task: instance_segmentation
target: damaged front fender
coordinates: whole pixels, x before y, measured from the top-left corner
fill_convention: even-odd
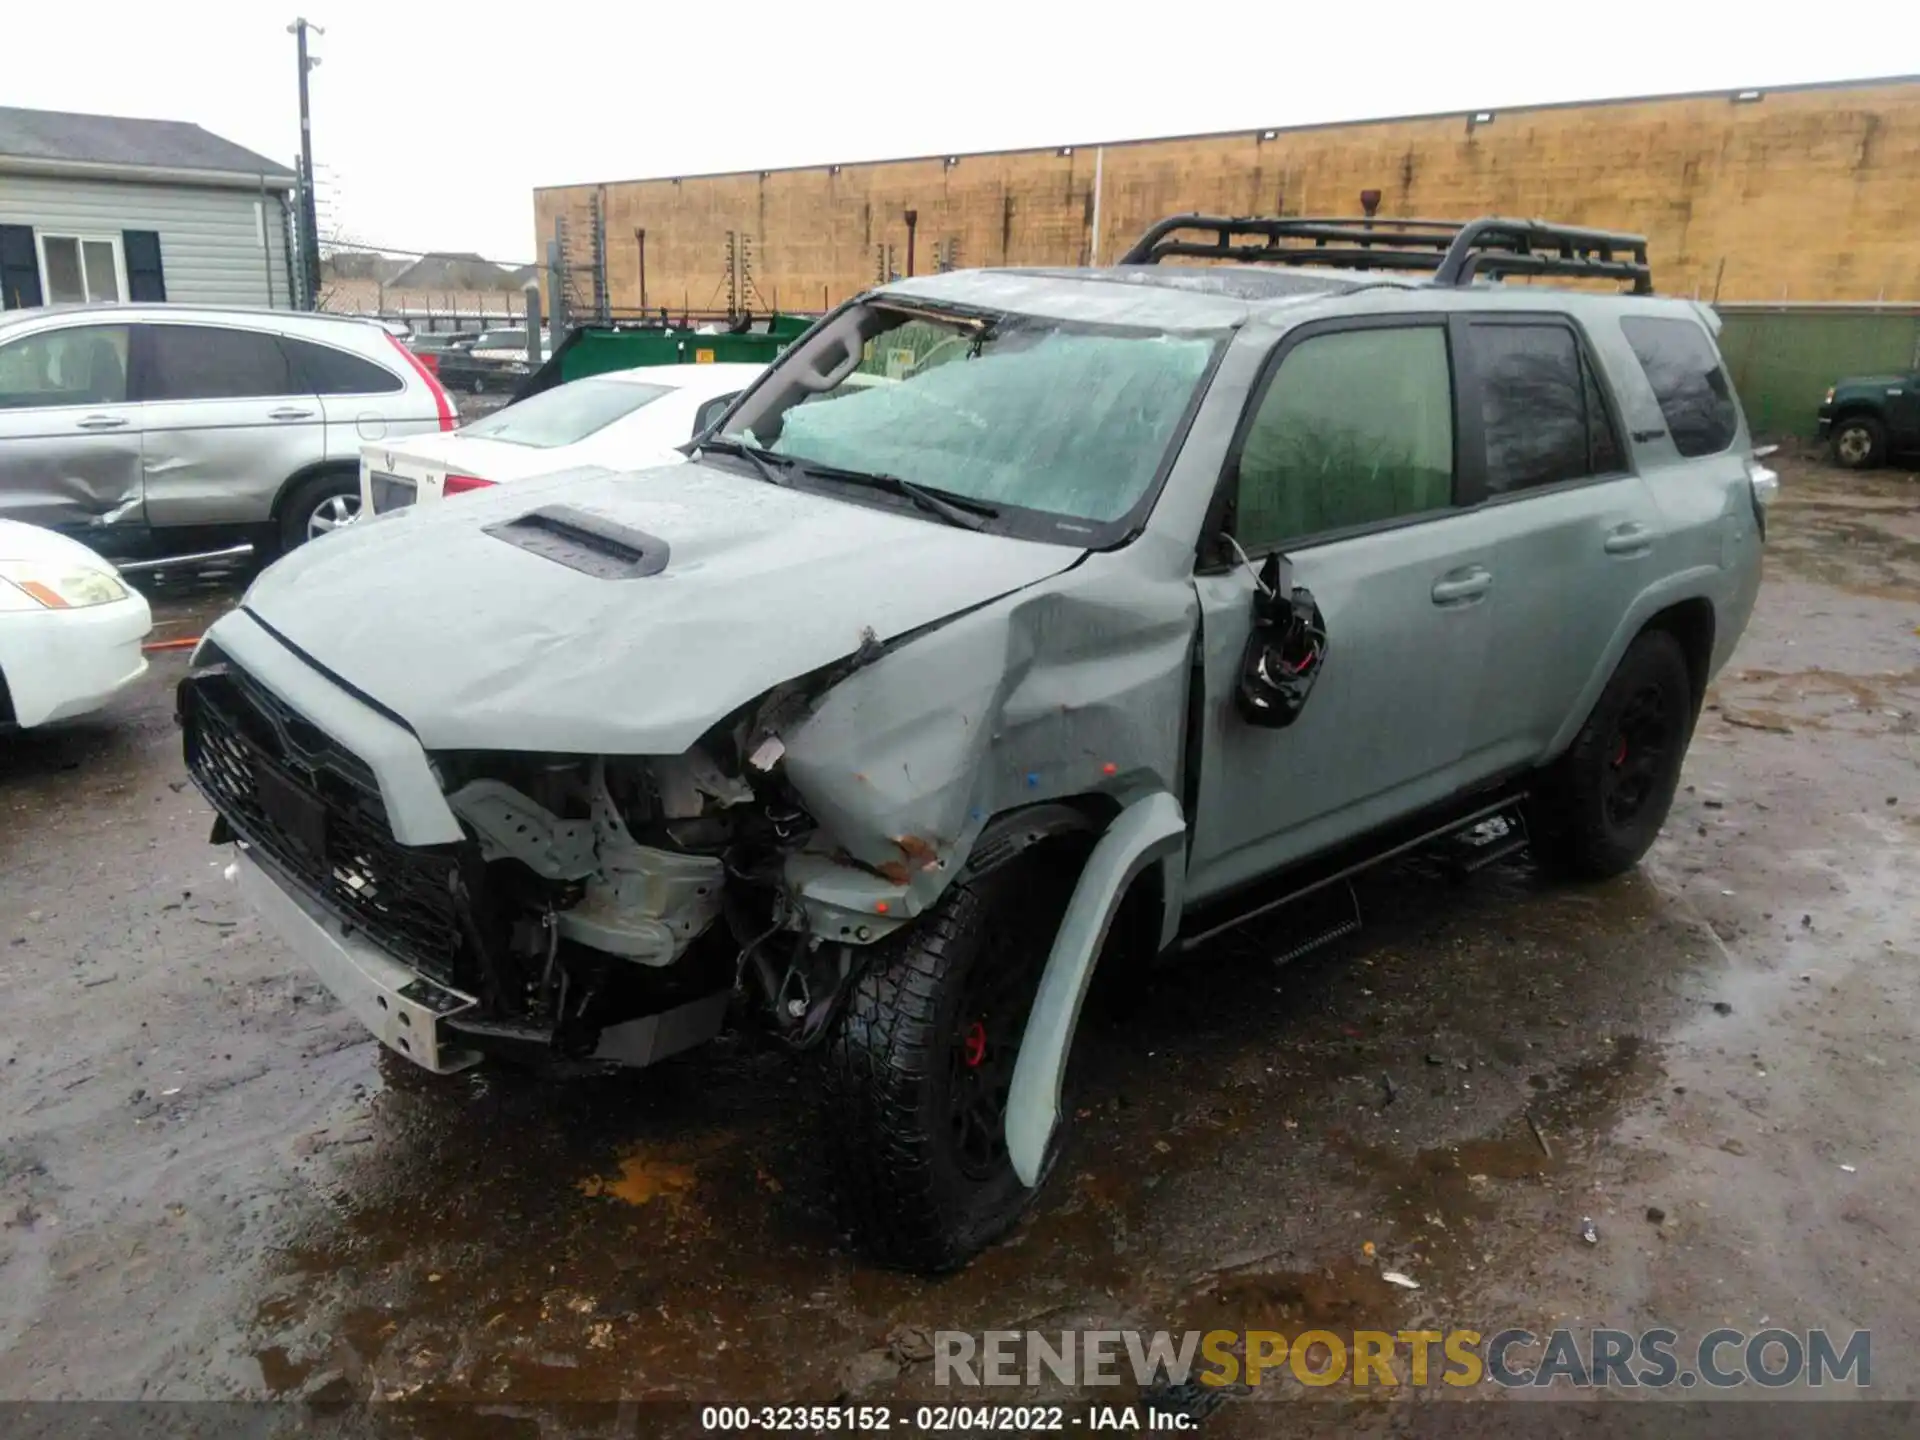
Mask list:
[[[1049,584],[1002,598],[912,639],[841,681],[784,740],[786,776],[834,847],[829,858],[816,848],[790,860],[786,876],[815,934],[848,939],[848,927],[864,924],[874,937],[929,908],[966,864],[984,828],[995,816],[1041,802],[1103,795],[1117,808],[1143,793],[1178,793],[1191,653],[1198,616],[1193,589],[1171,564],[1163,579],[1142,579],[1137,552],[1128,568],[1099,553]]]

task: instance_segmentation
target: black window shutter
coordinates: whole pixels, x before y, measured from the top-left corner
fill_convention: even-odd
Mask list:
[[[126,229],[123,233],[123,251],[131,302],[165,302],[166,296],[158,232]]]
[[[25,225],[0,225],[0,310],[39,307],[43,302],[33,228]]]

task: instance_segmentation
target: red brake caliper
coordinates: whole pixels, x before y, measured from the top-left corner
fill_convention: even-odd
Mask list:
[[[965,1031],[963,1039],[963,1055],[966,1065],[970,1068],[976,1068],[984,1061],[987,1045],[987,1034],[983,1021],[974,1021]]]
[[[1613,758],[1612,764],[1615,769],[1623,766],[1628,755],[1628,742],[1623,735],[1618,741],[1616,752]]]

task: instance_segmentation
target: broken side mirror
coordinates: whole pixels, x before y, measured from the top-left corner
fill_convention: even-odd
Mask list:
[[[1236,703],[1244,720],[1267,728],[1285,728],[1299,716],[1325,664],[1327,637],[1323,618],[1308,589],[1293,584],[1293,568],[1289,559],[1276,553],[1269,556],[1256,576],[1251,632],[1242,659],[1236,689]]]

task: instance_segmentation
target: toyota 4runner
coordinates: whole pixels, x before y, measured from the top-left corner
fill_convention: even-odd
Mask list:
[[[1706,684],[1734,646],[1754,602],[1772,474],[1757,464],[1704,307],[1653,296],[1641,238],[1496,218],[1463,223],[1179,217],[1160,223],[1114,268],[954,272],[886,284],[827,315],[687,449],[694,463],[630,475],[559,475],[385,517],[282,559],[210,631],[178,693],[187,760],[252,902],[383,1043],[436,1072],[498,1054],[642,1067],[743,1023],[818,1055],[817,1085],[855,1230],[881,1259],[929,1271],[958,1266],[1014,1223],[1058,1152],[1063,1075],[1089,975],[1110,938],[1169,954],[1307,895],[1335,896],[1358,867],[1444,839],[1486,856],[1524,845],[1565,875],[1604,878],[1635,865],[1663,825]]]

